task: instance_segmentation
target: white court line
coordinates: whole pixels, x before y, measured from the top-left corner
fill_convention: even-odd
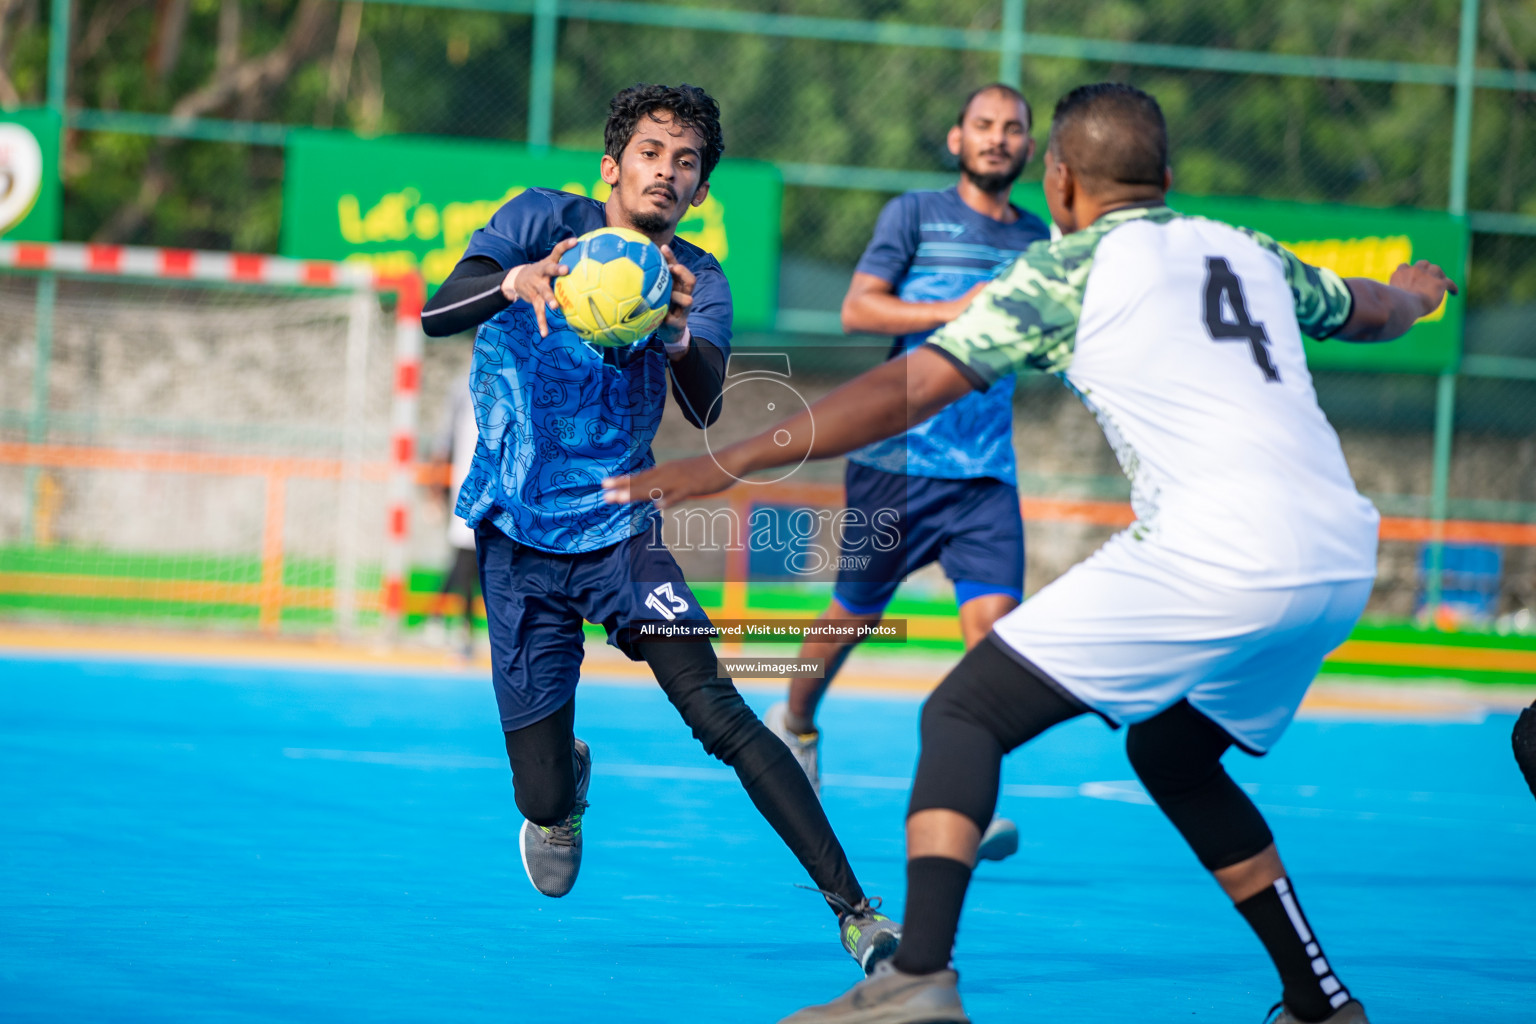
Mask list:
[[[299,760],[322,760],[387,765],[417,768],[471,768],[504,767],[505,761],[491,757],[429,753],[368,751],[306,748],[283,748],[283,757]]]
[[[1345,790],[1319,786],[1242,784],[1264,813],[1276,816],[1338,820],[1392,822],[1458,829],[1487,829],[1521,835],[1536,835],[1536,824],[1511,819],[1455,818],[1401,812],[1397,807],[1434,805],[1463,808],[1476,803],[1483,812],[1508,812],[1512,803],[1490,794],[1456,794],[1421,791]],[[404,751],[394,752],[312,748],[283,748],[283,757],[298,760],[322,760],[425,769],[506,769],[505,761],[496,757]],[[1076,786],[1058,785],[1005,784],[1000,788],[1003,796],[1028,799],[1090,799],[1143,806],[1154,804],[1139,783],[1133,780],[1089,781]],[[735,773],[723,767],[604,762],[595,767],[598,776],[737,784]],[[824,774],[823,785],[833,789],[909,791],[912,779],[900,776]],[[1331,797],[1375,802],[1379,809],[1357,809],[1267,802],[1264,796],[1302,799]]]
[[[469,755],[306,748],[283,748],[283,757],[297,760],[322,760],[383,765],[423,769],[506,768],[506,762],[499,758]],[[604,762],[596,766],[596,774],[617,777],[715,782],[737,784],[737,778],[732,770],[722,767],[660,765]],[[1111,799],[1100,795],[1099,788],[1123,785],[1119,783],[1088,783],[1081,786],[1062,786],[1009,784],[1001,787],[1004,795],[1028,798],[1066,798],[1089,796]],[[828,774],[821,777],[825,787],[862,790],[908,791],[911,787],[911,777]]]

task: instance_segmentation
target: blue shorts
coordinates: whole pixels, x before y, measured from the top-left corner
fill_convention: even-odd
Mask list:
[[[849,611],[863,616],[882,613],[905,576],[936,560],[955,585],[957,603],[996,593],[1022,600],[1024,565],[1024,534],[1017,489],[993,478],[951,480],[891,473],[849,461],[846,473],[846,503],[850,514],[842,532],[840,568],[833,596]]]
[[[476,530],[476,550],[492,651],[494,688],[504,732],[540,721],[564,706],[575,693],[584,653],[583,621],[604,626],[610,643],[636,661],[641,657],[635,644],[645,623],[694,622],[707,628],[709,622],[670,552],[649,531],[598,551],[570,554],[549,553],[515,542],[485,519]]]

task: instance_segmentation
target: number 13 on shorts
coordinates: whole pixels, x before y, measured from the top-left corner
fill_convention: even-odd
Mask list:
[[[665,582],[654,588],[646,597],[645,606],[657,612],[664,620],[673,621],[678,615],[689,611],[689,603],[675,593],[672,582]]]

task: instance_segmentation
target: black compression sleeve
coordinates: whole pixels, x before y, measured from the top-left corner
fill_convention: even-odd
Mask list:
[[[1126,753],[1144,788],[1186,840],[1206,870],[1217,871],[1258,855],[1275,841],[1259,809],[1226,772],[1220,760],[1234,742],[1224,729],[1183,699],[1157,715],[1128,728]]]
[[[907,815],[930,809],[953,810],[970,818],[982,833],[993,818],[1000,782],[1002,756],[1054,726],[1090,710],[1042,671],[1009,649],[992,633],[966,653],[928,698],[920,716],[921,750]]]
[[[701,429],[713,424],[719,417],[722,405],[721,398],[725,373],[725,355],[718,346],[704,339],[693,337],[687,352],[682,359],[671,363],[674,396],[688,421]]]
[[[424,305],[421,317],[423,332],[430,337],[445,337],[476,328],[511,304],[499,289],[506,269],[488,257],[476,255],[462,259],[428,302]]]

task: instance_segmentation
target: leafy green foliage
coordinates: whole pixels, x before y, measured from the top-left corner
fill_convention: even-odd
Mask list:
[[[517,140],[527,136],[532,25],[528,15],[332,0],[76,0],[70,53],[69,100],[71,106],[349,129]],[[942,171],[954,168],[943,142],[960,96],[999,73],[996,53],[562,20],[555,77],[554,140],[558,146],[598,149],[608,97],[635,81],[691,81],[709,88],[723,104],[729,156],[789,162]],[[1077,83],[1105,79],[1129,80],[1158,95],[1170,122],[1176,187],[1186,192],[1442,209],[1449,199],[1454,91],[1446,86],[1362,82],[1165,68],[1057,57],[1026,57],[1021,70],[1043,144],[1053,102]],[[282,159],[275,148],[76,131],[67,138],[65,230],[68,237],[268,250],[277,247]],[[1304,0],[1029,0],[1026,29],[1045,44],[1074,38],[1450,66],[1456,58],[1460,0]],[[1485,90],[1476,97],[1469,190],[1471,208],[1536,214],[1536,134],[1530,126],[1532,94]],[[886,194],[794,186],[785,192],[784,247],[786,255],[844,266],[855,259]],[[1001,27],[1002,0],[682,0],[679,6],[993,31]],[[46,88],[47,8],[37,0],[0,0],[0,102],[41,103]],[[1536,7],[1521,0],[1481,0],[1479,66],[1525,70],[1536,58]],[[1473,279],[1479,299],[1536,299],[1536,267],[1530,242],[1514,239],[1480,248]]]

